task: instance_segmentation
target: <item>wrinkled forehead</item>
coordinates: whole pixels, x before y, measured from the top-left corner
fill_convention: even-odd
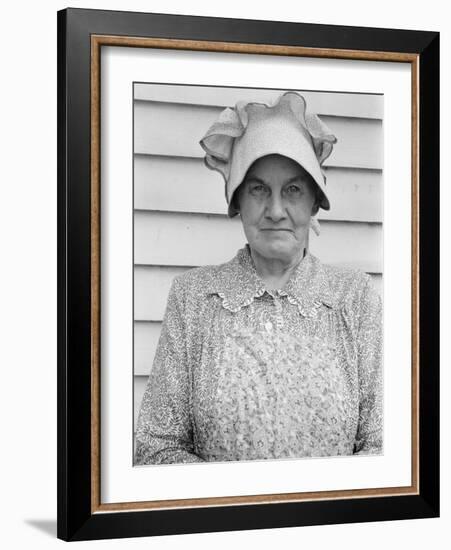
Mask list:
[[[259,158],[252,163],[243,179],[243,183],[252,180],[258,180],[269,185],[273,184],[290,183],[294,181],[306,183],[316,188],[316,184],[310,174],[296,161],[283,155],[277,154],[271,154]]]

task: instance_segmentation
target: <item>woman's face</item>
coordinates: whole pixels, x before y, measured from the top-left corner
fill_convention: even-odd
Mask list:
[[[311,216],[317,213],[318,207],[315,194],[315,184],[303,168],[292,159],[279,155],[268,155],[257,160],[250,167],[238,191],[239,208],[245,234],[253,252],[268,260],[276,260],[289,263],[302,256],[303,249],[306,244]]]

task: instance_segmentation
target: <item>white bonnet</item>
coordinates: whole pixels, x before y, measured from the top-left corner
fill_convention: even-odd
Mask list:
[[[303,96],[293,90],[282,93],[272,104],[254,102],[238,101],[234,107],[224,109],[199,142],[206,153],[204,160],[206,166],[221,173],[225,181],[225,189],[226,199],[229,206],[228,213],[230,217],[237,214],[232,203],[233,194],[243,180],[247,171],[254,161],[263,156],[271,154],[280,154],[295,160],[309,173],[322,191],[323,197],[319,206],[327,211],[330,207],[325,188],[326,180],[322,166],[323,162],[328,158],[337,139],[316,114],[306,112],[306,102]]]

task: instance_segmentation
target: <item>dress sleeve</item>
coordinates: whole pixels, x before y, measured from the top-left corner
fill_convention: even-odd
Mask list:
[[[136,436],[135,465],[194,462],[204,462],[194,451],[190,404],[190,382],[187,355],[186,329],[183,302],[183,289],[178,280],[174,278],[169,294],[161,332],[153,364],[142,401],[138,418]]]
[[[366,280],[361,297],[359,312],[359,322],[357,347],[358,351],[359,397],[359,420],[354,450],[355,454],[382,454],[383,438],[382,385],[382,306],[381,297],[374,287],[370,276],[366,274]]]

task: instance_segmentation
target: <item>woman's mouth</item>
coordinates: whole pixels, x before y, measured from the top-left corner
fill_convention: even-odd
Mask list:
[[[261,231],[278,232],[288,232],[292,233],[293,231],[293,230],[286,228],[262,228]]]

